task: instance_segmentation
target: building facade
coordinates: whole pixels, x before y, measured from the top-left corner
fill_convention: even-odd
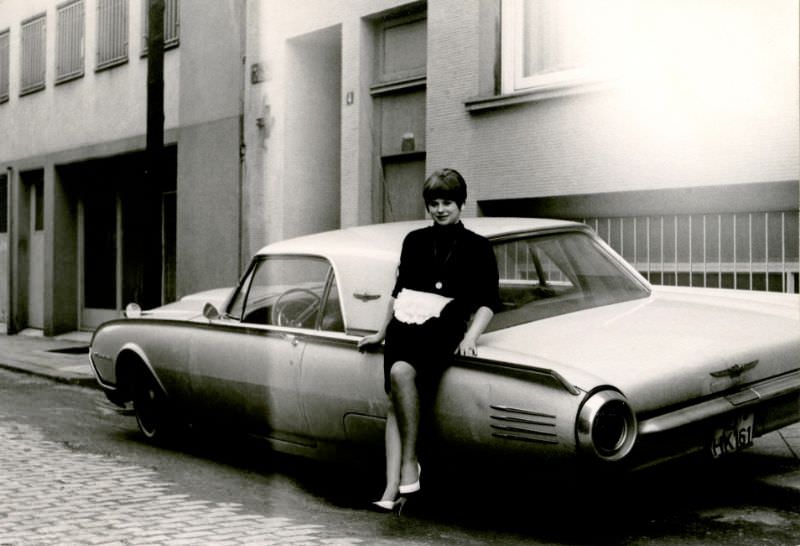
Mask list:
[[[35,327],[50,335],[94,326],[119,314],[129,300],[152,306],[197,290],[233,284],[252,253],[268,242],[307,233],[368,223],[424,217],[420,190],[426,174],[445,165],[461,170],[470,185],[466,215],[550,216],[586,221],[654,283],[798,292],[798,188],[800,148],[798,4],[795,0],[705,0],[701,2],[541,0],[307,0],[290,4],[276,0],[165,0],[164,137],[168,175],[156,188],[144,183],[147,94],[147,0],[0,0],[0,215],[0,310],[0,319],[12,331]]]
[[[241,217],[240,161],[243,78],[244,3],[233,2],[165,0],[164,20],[164,175],[158,184],[148,184],[145,169],[147,98],[147,0],[0,0],[0,197],[4,197],[0,244],[0,319],[12,333],[30,327],[51,335],[74,330],[90,330],[107,319],[117,317],[128,302],[137,301],[149,308],[208,285],[230,283],[240,272],[239,226]]]
[[[798,292],[798,119],[798,3],[793,0],[705,0],[701,2],[542,0],[319,1],[288,6],[279,0],[248,3],[249,37],[246,57],[254,72],[263,75],[246,86],[247,115],[265,123],[246,126],[248,173],[264,185],[265,217],[253,219],[268,239],[362,223],[424,216],[419,190],[426,173],[448,165],[464,173],[470,188],[466,214],[562,217],[586,221],[654,283]]]

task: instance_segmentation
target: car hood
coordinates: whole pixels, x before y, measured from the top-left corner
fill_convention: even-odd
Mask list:
[[[159,307],[141,312],[143,317],[160,319],[189,320],[202,316],[203,310],[206,303],[212,303],[219,311],[224,306],[233,289],[229,287],[209,290],[188,295],[175,302]]]
[[[733,291],[693,289],[656,289],[651,297],[558,316],[486,334],[483,354],[489,358],[506,358],[510,355],[526,355],[528,365],[554,370],[569,383],[587,391],[602,385],[613,385],[625,394],[637,412],[649,412],[800,368],[800,297],[766,294],[737,294]]]

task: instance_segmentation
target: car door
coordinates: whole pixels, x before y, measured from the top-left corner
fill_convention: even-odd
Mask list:
[[[383,351],[358,352],[357,347],[359,336],[347,334],[341,311],[338,283],[332,273],[318,332],[308,336],[302,359],[301,389],[304,408],[309,424],[311,434],[320,441],[335,443],[345,441],[359,443],[380,444],[383,439],[388,399],[383,390]]]
[[[256,258],[224,315],[211,321],[209,327],[199,330],[192,344],[191,364],[194,395],[202,401],[206,409],[234,424],[246,427],[250,432],[277,440],[305,445],[313,444],[300,400],[299,382],[301,358],[306,345],[306,333],[317,326],[325,286],[330,268],[323,259],[301,256],[272,256]]]

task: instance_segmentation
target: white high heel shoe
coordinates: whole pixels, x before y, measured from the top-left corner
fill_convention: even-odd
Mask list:
[[[417,464],[418,470],[418,477],[416,481],[410,484],[400,485],[399,487],[399,491],[400,495],[414,493],[420,490],[421,465],[419,463]]]
[[[407,500],[406,497],[400,497],[393,501],[391,500],[381,500],[372,502],[373,507],[379,511],[388,513],[393,512],[399,516]]]

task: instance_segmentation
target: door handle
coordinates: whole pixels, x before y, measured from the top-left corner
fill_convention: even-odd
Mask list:
[[[290,334],[288,334],[284,337],[290,342],[292,346],[297,346],[299,342],[299,341],[296,335]]]

